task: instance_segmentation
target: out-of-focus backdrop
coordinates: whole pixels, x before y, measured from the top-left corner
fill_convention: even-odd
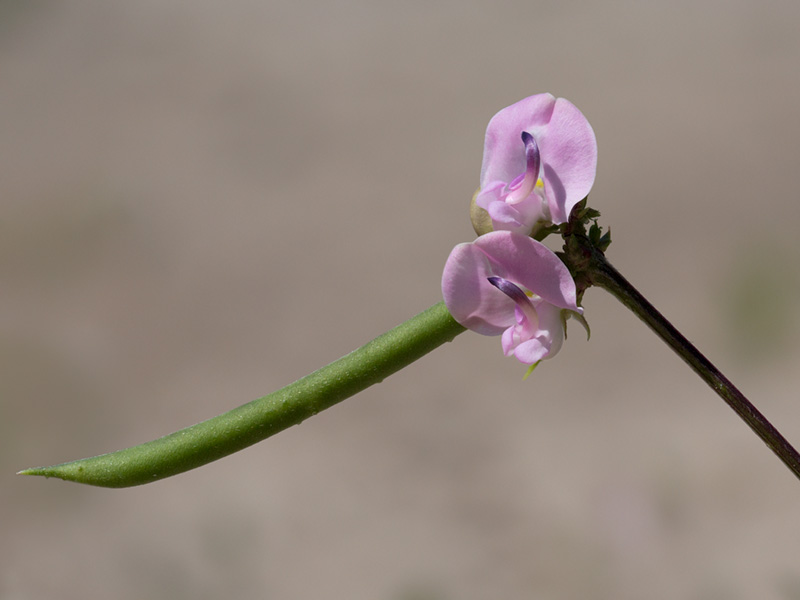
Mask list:
[[[102,453],[155,438],[263,395],[338,357],[439,300],[440,268],[453,245],[473,238],[466,209],[478,181],[485,124],[497,110],[530,94],[549,91],[575,102],[595,128],[600,148],[598,176],[590,200],[613,231],[610,260],[723,369],[795,443],[800,443],[799,180],[800,168],[800,3],[785,1],[695,1],[291,2],[3,2],[0,11],[0,600],[341,598],[372,599],[595,598],[800,599],[800,485],[763,444],[650,332],[602,291],[590,290],[584,301],[593,339],[574,326],[562,353],[523,382],[524,366],[501,355],[499,340],[468,333],[370,390],[266,442],[199,470],[144,487],[115,491],[13,475],[16,470]]]

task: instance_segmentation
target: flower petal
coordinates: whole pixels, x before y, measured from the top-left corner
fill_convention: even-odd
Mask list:
[[[576,290],[574,281],[567,268],[555,254],[543,244],[523,235],[507,231],[495,231],[479,237],[472,245],[483,253],[487,258],[487,264],[502,265],[503,272],[498,272],[498,267],[494,265],[494,275],[500,276],[526,288],[546,301],[560,308],[565,308],[582,313],[582,309],[577,306]]]
[[[476,193],[475,200],[477,205],[486,210],[493,203],[501,200],[503,192],[507,184],[501,181],[495,181],[482,186]]]
[[[545,332],[549,340],[547,358],[550,358],[559,352],[563,344],[564,338],[564,327],[561,316],[561,309],[548,303],[542,302],[536,306],[537,314],[539,318],[539,328],[540,332]]]
[[[527,340],[519,344],[513,351],[514,356],[521,362],[525,364],[531,365],[554,354],[544,338],[538,337]]]
[[[487,211],[491,217],[495,231],[512,231],[527,236],[531,231],[533,225],[543,216],[542,208],[543,202],[537,194],[531,194],[527,199],[512,205],[502,201],[490,202]]]
[[[498,335],[514,323],[514,302],[489,283],[487,278],[493,275],[504,276],[504,270],[498,265],[493,264],[485,253],[473,243],[464,243],[456,246],[451,253],[445,265],[442,280],[442,291],[446,306],[456,321],[468,328],[484,335]]]
[[[528,97],[499,111],[490,121],[487,127],[480,181],[482,188],[487,182],[502,181],[509,183],[526,170],[526,156],[524,152],[524,145],[520,143],[521,132],[527,131],[539,140],[536,132],[549,123],[557,101],[551,94],[546,93]],[[546,159],[543,149],[539,143],[542,159]]]
[[[551,117],[546,127],[533,132],[538,142],[543,162],[542,177],[545,187],[545,195],[549,204],[551,220],[557,224],[566,222],[573,207],[589,193],[595,180],[597,161],[597,143],[593,129],[582,113],[572,103],[560,97],[555,102]]]

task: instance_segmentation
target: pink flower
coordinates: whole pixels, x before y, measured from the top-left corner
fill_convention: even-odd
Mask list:
[[[529,235],[540,224],[560,224],[566,222],[573,207],[588,195],[595,178],[597,159],[597,144],[593,130],[584,116],[573,104],[562,98],[557,99],[550,94],[538,94],[522,100],[500,111],[492,118],[487,127],[479,190],[475,200],[476,204],[488,212],[494,230],[506,230]]]
[[[577,306],[575,283],[565,265],[549,248],[527,236],[507,231],[497,231],[481,236],[473,242],[460,244],[453,249],[445,265],[442,282],[444,300],[449,311],[460,324],[483,335],[502,335],[502,347],[506,356],[514,355],[523,363],[533,365],[556,354],[561,347],[564,337],[564,310],[582,314],[582,309]]]

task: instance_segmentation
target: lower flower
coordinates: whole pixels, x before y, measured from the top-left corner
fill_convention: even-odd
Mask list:
[[[509,231],[499,231],[486,234],[469,243],[460,244],[453,249],[446,263],[442,280],[443,295],[448,310],[460,324],[483,335],[502,335],[502,347],[506,356],[514,355],[520,362],[533,366],[542,360],[550,358],[559,351],[565,336],[565,320],[571,314],[582,315],[583,309],[577,306],[575,283],[565,265],[549,248],[527,236]]]

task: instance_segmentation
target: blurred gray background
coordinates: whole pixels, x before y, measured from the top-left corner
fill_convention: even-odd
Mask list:
[[[501,355],[499,340],[468,333],[370,390],[266,442],[199,470],[144,487],[115,491],[13,475],[21,468],[70,460],[147,441],[259,397],[329,362],[438,301],[441,269],[453,244],[473,239],[466,208],[478,181],[484,129],[494,112],[530,94],[547,91],[574,101],[594,126],[600,147],[598,176],[590,201],[613,231],[610,260],[723,369],[795,443],[800,443],[800,355],[799,284],[800,3],[785,1],[679,1],[311,2],[2,2],[0,15],[0,600],[341,598],[346,599],[800,599],[800,484],[731,411],[642,325],[602,291],[589,290],[584,301],[593,339],[576,327],[561,353],[523,382],[524,366]]]

